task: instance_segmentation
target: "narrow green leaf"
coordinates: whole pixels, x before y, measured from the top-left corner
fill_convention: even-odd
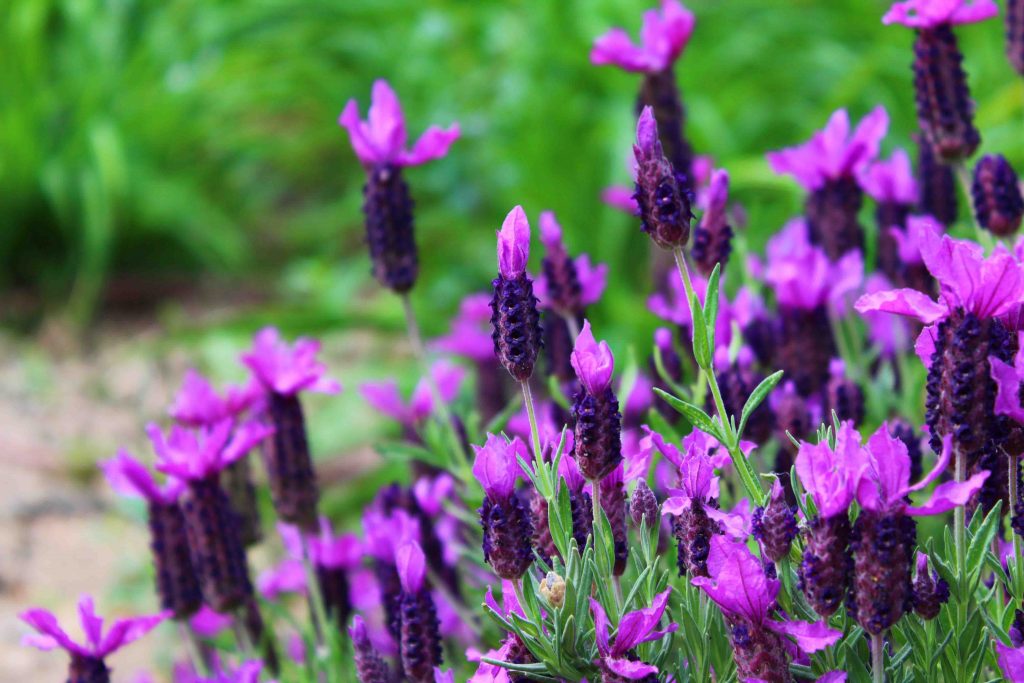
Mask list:
[[[722,443],[726,442],[722,434],[721,429],[704,410],[672,395],[656,387],[654,392],[666,401],[678,412],[688,419],[693,426],[716,438]]]
[[[751,415],[778,384],[781,380],[784,373],[780,370],[770,375],[760,382],[750,395],[742,409],[739,427],[737,433],[740,438]]]
[[[695,293],[691,293],[690,300],[690,307],[692,314],[693,329],[692,336],[692,342],[694,357],[699,367],[705,370],[711,369],[712,351],[709,345],[707,326],[699,301]]]
[[[716,348],[716,323],[719,310],[720,295],[719,297],[720,275],[721,268],[720,263],[716,263],[712,273],[709,278],[705,298],[703,313],[708,343],[712,356]]]

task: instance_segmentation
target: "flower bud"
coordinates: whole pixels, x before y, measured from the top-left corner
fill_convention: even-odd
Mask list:
[[[752,531],[754,536],[760,543],[766,558],[772,562],[777,562],[788,556],[792,542],[797,533],[797,523],[794,509],[786,501],[784,491],[780,483],[776,480],[767,506],[755,508],[752,520]]]
[[[669,65],[665,70],[646,72],[638,98],[636,116],[641,116],[645,107],[651,107],[655,118],[658,123],[659,138],[667,158],[673,166],[684,174],[684,186],[689,191],[693,192],[693,152],[690,144],[685,135],[686,111],[679,92],[673,67]]]
[[[542,597],[554,608],[559,608],[563,604],[565,595],[566,585],[565,580],[555,572],[549,571],[544,578],[539,583],[538,589]]]
[[[365,215],[366,235],[372,263],[372,273],[381,285],[399,293],[408,292],[415,283],[418,273],[418,257],[414,234],[413,203],[399,166],[384,162],[368,170],[367,182],[363,189],[364,195],[363,211]]]
[[[975,164],[972,188],[972,193],[975,216],[979,225],[1000,237],[1010,236],[1019,229],[1024,208],[1024,199],[1021,194],[1017,174],[1003,155],[986,155]]]
[[[913,584],[913,603],[916,614],[925,620],[931,620],[938,616],[942,604],[948,601],[950,594],[949,587],[945,580],[939,577],[937,573],[928,571],[927,556],[919,552],[917,558],[917,574]]]
[[[850,583],[853,561],[848,549],[851,527],[848,517],[844,513],[830,518],[818,517],[811,522],[807,530],[806,542],[803,559],[798,571],[799,587],[805,594],[811,606],[820,616],[827,618],[835,613],[844,600]]]
[[[357,615],[353,620],[353,624],[349,631],[353,647],[355,667],[360,683],[390,683],[393,679],[391,671],[369,638],[363,618]]]
[[[650,107],[645,107],[637,125],[637,141],[634,147],[637,168],[636,191],[634,197],[640,210],[643,231],[647,233],[658,246],[667,249],[685,246],[689,238],[692,216],[692,194],[687,188],[687,179],[684,171],[673,167],[672,163],[665,157],[658,136],[658,127]]]
[[[630,500],[629,506],[632,519],[636,528],[640,528],[642,520],[646,520],[645,524],[648,531],[660,527],[660,510],[656,496],[643,479],[639,480]]]

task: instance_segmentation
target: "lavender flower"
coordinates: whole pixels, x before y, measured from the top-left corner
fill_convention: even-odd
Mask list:
[[[24,637],[23,643],[46,651],[61,648],[71,656],[67,683],[109,683],[110,671],[104,660],[112,653],[141,638],[171,615],[170,611],[154,615],[116,620],[104,634],[104,620],[96,614],[93,597],[83,596],[78,603],[79,616],[86,639],[84,644],[75,641],[60,627],[55,616],[47,610],[36,608],[21,613],[18,617],[38,633]]]
[[[242,355],[242,361],[252,372],[267,393],[267,416],[274,427],[274,438],[265,445],[263,455],[275,508],[281,520],[315,531],[317,523],[316,509],[319,496],[314,469],[308,446],[304,415],[298,394],[301,390],[332,394],[341,391],[340,384],[324,376],[327,368],[316,359],[321,343],[307,338],[299,338],[292,346],[286,343],[275,328],[267,327],[256,334],[252,350]]]
[[[1019,477],[1020,466],[1019,460],[1024,451],[1024,408],[1021,401],[1021,388],[1024,381],[1024,347],[1021,343],[1024,332],[1017,332],[1017,351],[1011,365],[994,356],[989,359],[991,377],[996,387],[994,406],[996,414],[1006,416],[1012,421],[1005,449],[1013,464],[1010,475]],[[1024,502],[1018,498],[1014,509],[1010,510],[1012,528],[1019,535],[1024,536]],[[1001,473],[995,471],[994,476],[1001,478]]]
[[[914,135],[918,148],[917,167],[917,176],[920,192],[917,207],[919,213],[933,217],[944,226],[948,228],[956,222],[958,212],[957,187],[953,169],[937,157],[930,143],[920,135]]]
[[[367,548],[373,560],[373,571],[379,589],[386,630],[397,644],[401,638],[401,602],[402,590],[396,562],[397,550],[407,542],[417,540],[420,536],[419,522],[403,509],[389,508],[379,493],[378,498],[362,518]]]
[[[710,185],[705,193],[699,196],[698,202],[703,210],[703,214],[694,231],[694,240],[691,250],[691,255],[698,271],[708,278],[717,263],[724,270],[729,258],[733,233],[728,221],[727,207],[729,191],[729,176],[726,170],[715,170],[712,174]]]
[[[734,363],[729,364],[730,351],[726,346],[720,346],[715,355],[715,366],[727,420],[729,415],[740,415],[747,399],[765,377],[754,369],[754,356],[749,347],[744,346],[739,349]],[[750,415],[743,435],[756,443],[766,443],[771,437],[776,422],[769,403],[763,402]],[[708,405],[708,412],[714,414],[714,402],[712,397]]]
[[[529,223],[521,206],[515,206],[506,217],[498,234],[498,254],[499,276],[493,281],[494,295],[491,301],[494,353],[515,380],[522,382],[527,381],[532,374],[538,352],[542,344],[538,310],[532,282],[525,272],[529,253],[530,231]]]
[[[434,683],[434,668],[442,663],[442,651],[436,607],[425,580],[426,563],[422,550],[415,541],[408,541],[397,550],[396,561],[402,589],[401,600],[401,627],[400,650],[402,667],[405,678],[413,683]]]
[[[1019,0],[1007,0],[1005,11],[1006,33],[1006,54],[1012,66],[1019,74],[1024,75],[1024,4]]]
[[[643,479],[639,479],[629,502],[629,511],[635,526],[638,530],[643,522],[648,530],[660,527],[661,518],[659,506],[656,496]]]
[[[829,366],[830,378],[826,387],[827,409],[826,414],[836,413],[840,420],[851,421],[856,425],[862,424],[865,416],[865,404],[863,392],[858,384],[846,376],[845,369],[845,363],[840,359],[833,359]]]
[[[973,122],[973,106],[962,66],[963,57],[952,29],[953,25],[977,22],[993,17],[999,12],[995,0],[944,0],[940,2],[929,0],[909,0],[895,3],[882,19],[885,24],[900,23],[917,31],[914,47],[915,59],[913,63],[915,95],[919,126],[937,155],[948,162],[970,158],[980,142],[980,136]]]
[[[590,57],[595,65],[613,64],[629,72],[644,73],[644,78],[637,101],[638,114],[645,107],[651,107],[661,132],[661,143],[667,151],[667,158],[682,175],[686,189],[693,190],[692,177],[693,154],[689,143],[685,137],[685,110],[675,78],[674,64],[687,45],[695,24],[695,16],[676,0],[661,0],[661,12],[653,9],[644,13],[640,45],[635,45],[624,30],[617,28],[610,30],[595,41]]]
[[[928,572],[928,556],[918,551],[916,563],[917,573],[913,583],[912,601],[915,613],[924,620],[931,620],[938,616],[942,604],[946,603],[950,596],[950,590],[948,584],[935,572]]]
[[[510,631],[505,637],[499,649],[488,651],[485,656],[491,659],[516,664],[528,664],[536,661],[518,635]],[[484,602],[492,610],[506,619],[512,614],[525,618],[523,610],[516,597],[514,585],[509,580],[502,580],[502,603],[500,607],[493,595],[492,589],[488,585]],[[476,683],[520,683],[526,679],[502,667],[481,662],[475,674],[470,680]],[[467,658],[473,660],[467,651]]]
[[[880,106],[865,116],[851,136],[849,117],[844,108],[833,113],[824,129],[815,133],[809,141],[801,145],[767,154],[768,161],[775,173],[792,175],[809,193],[805,211],[811,240],[822,247],[830,260],[836,261],[849,252],[863,249],[863,231],[857,218],[862,201],[862,192],[856,176],[875,158],[888,126],[888,116],[884,108]]]
[[[651,607],[630,612],[622,616],[613,642],[609,636],[609,621],[604,609],[598,601],[591,597],[590,604],[595,624],[595,635],[599,658],[597,663],[602,672],[602,681],[636,680],[659,674],[658,667],[630,658],[629,654],[638,644],[659,640],[678,629],[678,624],[670,623],[665,629],[657,630],[666,609],[671,588],[655,596]]]
[[[410,150],[406,149],[407,136],[403,112],[396,95],[386,81],[378,80],[373,84],[372,103],[366,121],[360,120],[358,103],[353,99],[349,101],[339,118],[339,124],[347,130],[356,155],[367,171],[363,208],[366,218],[366,233],[375,277],[381,285],[400,293],[410,290],[414,284],[418,273],[418,258],[415,241],[412,210],[413,202],[401,173],[402,167],[419,165],[446,155],[450,146],[460,135],[457,123],[445,130],[431,125]]]
[[[484,558],[500,578],[513,580],[518,579],[526,572],[533,559],[531,544],[533,529],[530,516],[521,500],[515,493],[515,485],[519,470],[517,455],[526,455],[525,446],[517,439],[507,443],[503,438],[489,434],[484,447],[476,447],[476,458],[472,471],[484,489],[485,497],[479,512],[483,531],[483,546]]]
[[[633,148],[637,166],[635,199],[639,208],[641,227],[659,247],[667,250],[685,246],[690,234],[692,194],[687,185],[685,171],[675,167],[664,155],[661,142],[658,137],[658,126],[651,108],[645,106],[637,123],[636,143]]]
[[[858,176],[861,188],[876,201],[876,220],[878,228],[877,266],[890,280],[899,281],[901,266],[896,239],[892,231],[904,229],[908,216],[918,201],[919,193],[907,152],[897,148],[888,161],[878,161],[862,169]]]
[[[771,562],[778,562],[789,555],[792,542],[797,534],[796,510],[786,501],[784,489],[777,478],[773,485],[767,506],[755,508],[752,518],[752,528],[753,534],[760,544],[764,555]]]
[[[627,506],[624,485],[624,470],[621,463],[599,482],[599,498],[602,509],[608,518],[614,544],[614,553],[613,576],[620,576],[625,572],[628,556]]]
[[[940,514],[967,503],[990,474],[984,471],[963,482],[950,481],[938,486],[928,501],[919,506],[907,505],[907,496],[926,487],[943,473],[950,457],[952,438],[946,437],[941,455],[933,470],[917,484],[910,485],[910,458],[905,444],[890,434],[888,425],[884,424],[871,436],[864,452],[865,464],[857,490],[857,499],[862,509],[855,526],[852,546],[855,554],[854,587],[850,612],[869,633],[877,635],[887,630],[913,605],[911,573],[916,530],[912,517]]]
[[[127,452],[122,450],[112,459],[99,464],[112,488],[121,495],[142,498],[147,503],[150,544],[155,571],[156,589],[163,609],[171,612],[175,619],[185,619],[197,612],[202,604],[202,596],[190,553],[184,518],[177,501],[185,485],[180,480],[172,478],[162,487],[157,484],[149,470]]]
[[[808,623],[800,621],[778,620],[772,618],[776,613],[775,599],[780,589],[779,581],[767,578],[760,563],[743,544],[729,540],[722,536],[712,538],[708,566],[712,569],[710,577],[697,576],[691,579],[692,584],[703,590],[721,609],[729,628],[739,680],[792,681],[785,637],[793,637],[801,651],[812,653],[830,646],[840,639],[843,633],[828,627],[827,622]]]
[[[585,478],[592,481],[599,481],[609,474],[621,461],[621,418],[617,399],[611,388],[611,379],[614,366],[614,358],[607,342],[597,343],[591,331],[589,321],[585,321],[571,356],[571,362],[581,385],[573,406],[573,416],[575,420],[574,455]]]
[[[834,614],[844,600],[851,580],[852,560],[848,548],[851,531],[848,509],[855,496],[866,463],[860,444],[860,437],[851,422],[843,422],[837,434],[835,449],[830,448],[828,443],[811,444],[802,442],[796,460],[796,470],[801,483],[816,505],[819,515],[810,521],[806,531],[804,558],[798,571],[800,587],[817,613],[826,618]]]
[[[390,683],[393,679],[390,669],[369,638],[364,620],[360,615],[356,615],[349,630],[354,652],[354,662],[360,683]]]
[[[1017,174],[1003,155],[986,155],[975,164],[972,188],[973,205],[977,222],[980,226],[1001,237],[1010,236],[1019,229],[1024,209],[1024,201],[1022,197]]]
[[[564,244],[561,227],[552,211],[541,212],[539,223],[541,239],[547,253],[542,262],[543,275],[534,282],[535,290],[541,309],[550,309],[564,317],[581,319],[586,307],[597,302],[606,288],[608,268],[607,264],[591,265],[589,256],[583,254],[573,259],[569,255]]]

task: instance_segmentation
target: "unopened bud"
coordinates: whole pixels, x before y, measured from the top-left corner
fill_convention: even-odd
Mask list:
[[[557,608],[561,607],[564,601],[566,586],[565,580],[555,572],[549,571],[545,577],[539,584],[539,591],[541,595],[553,608]]]

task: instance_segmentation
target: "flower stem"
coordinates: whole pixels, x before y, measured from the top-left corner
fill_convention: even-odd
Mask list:
[[[1011,521],[1016,513],[1020,498],[1019,481],[1019,455],[1010,455],[1008,459],[1009,463],[1009,516]],[[1015,570],[1013,574],[1015,585],[1015,597],[1021,598],[1024,593],[1024,566],[1021,551],[1021,536],[1011,529],[1013,553],[1012,560]]]
[[[454,473],[464,482],[470,482],[472,478],[466,454],[463,449],[461,440],[456,430],[451,413],[431,372],[417,319],[408,293],[401,293],[401,299],[405,316],[408,336],[415,355],[422,368],[423,377],[426,382],[432,397],[436,412],[444,424],[444,428],[450,440],[449,446],[451,450],[449,456],[450,470]]]
[[[571,339],[574,343],[578,337],[580,332],[580,328],[576,318],[571,315],[563,315],[562,317],[566,324],[569,330]]]
[[[885,679],[884,660],[884,646],[881,634],[871,635],[871,646],[873,683],[884,683]]]
[[[316,645],[316,664],[314,668],[317,672],[318,680],[322,682],[326,680],[329,652],[325,639],[325,630],[329,622],[322,595],[319,582],[313,563],[308,539],[305,533],[300,533],[303,566],[305,571],[307,588],[306,593],[309,606],[311,622],[314,630]]]
[[[204,677],[208,676],[210,671],[209,667],[209,663],[204,653],[204,645],[199,639],[194,631],[185,620],[179,623],[179,631],[190,661],[195,672]]]
[[[532,448],[534,456],[535,468],[538,474],[542,471],[543,459],[539,431],[532,392],[528,381],[521,381],[521,387],[529,421],[531,433]],[[545,492],[545,494],[550,493],[554,492]]]

